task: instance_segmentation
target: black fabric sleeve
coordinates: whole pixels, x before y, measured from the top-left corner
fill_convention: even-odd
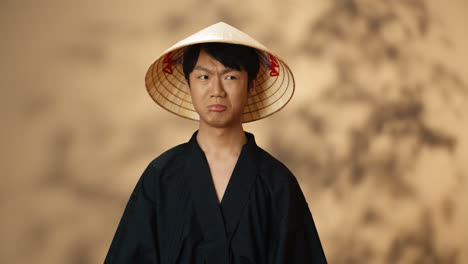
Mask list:
[[[289,207],[278,230],[277,249],[275,260],[275,264],[326,264],[327,262],[314,221],[306,200],[300,187],[295,177],[291,173],[289,180]]]
[[[103,264],[128,264],[132,263],[147,264],[155,264],[159,263],[159,257],[157,241],[156,216],[156,205],[154,197],[155,186],[154,185],[156,175],[153,166],[150,164],[143,173],[136,185],[129,199],[118,226],[105,260]]]

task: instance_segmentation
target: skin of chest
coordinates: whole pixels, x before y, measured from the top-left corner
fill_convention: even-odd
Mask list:
[[[206,158],[207,158],[208,163],[214,187],[218,198],[218,202],[221,202],[230,180],[240,153],[234,153],[229,155],[213,155],[207,154]]]

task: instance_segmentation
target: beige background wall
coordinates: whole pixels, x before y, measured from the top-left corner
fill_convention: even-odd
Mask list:
[[[102,263],[129,195],[142,171],[153,158],[172,146],[186,141],[197,127],[196,123],[173,116],[155,105],[144,89],[144,74],[151,61],[173,43],[202,28],[219,21],[230,23],[255,37],[287,60],[296,76],[297,91],[288,107],[268,119],[246,125],[245,129],[256,134],[258,143],[284,162],[297,176],[306,195],[330,263],[468,263],[468,191],[468,50],[467,23],[468,3],[463,0],[440,1],[405,0],[391,1],[369,0],[289,1],[58,1],[0,1],[1,57],[0,100],[1,116],[0,263]]]

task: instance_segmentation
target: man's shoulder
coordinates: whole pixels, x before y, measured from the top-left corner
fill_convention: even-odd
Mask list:
[[[298,180],[295,176],[285,164],[266,151],[260,148],[260,156],[261,160],[260,165],[260,175],[265,183],[269,186],[270,190],[274,193],[289,193],[294,196],[298,195],[302,193]],[[284,196],[276,196],[279,198],[284,198]]]
[[[161,154],[152,160],[149,165],[157,169],[161,169],[172,164],[173,164],[174,160],[175,162],[184,149],[187,143],[182,143],[165,151]]]
[[[258,146],[259,160],[259,164],[260,174],[267,179],[271,180],[280,181],[289,181],[291,177],[295,177],[286,165],[274,156],[262,148]]]

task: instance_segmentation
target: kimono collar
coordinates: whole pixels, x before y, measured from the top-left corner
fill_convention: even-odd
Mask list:
[[[257,173],[259,170],[258,147],[256,143],[254,135],[248,132],[244,132],[248,141],[243,145],[229,182],[222,199],[220,206],[224,205],[225,201],[228,203],[231,198],[235,198],[229,192],[235,192],[234,195],[246,189],[246,184],[250,183],[252,179]],[[193,134],[187,145],[186,150],[187,158],[186,160],[190,170],[195,170],[199,174],[207,174],[212,185],[211,173],[210,173],[207,160],[205,154],[199,145],[196,138],[198,133],[197,129]],[[213,192],[215,190],[213,185]]]
[[[247,141],[242,147],[241,152],[239,156],[240,157],[243,155],[248,155],[251,160],[250,165],[258,169],[257,157],[256,153],[257,147],[254,135],[248,132],[244,131]],[[188,143],[188,147],[189,151],[193,154],[198,154],[198,155],[202,154],[205,155],[203,151],[199,145],[196,138],[198,133],[198,130],[193,133],[193,134]]]
[[[258,149],[253,135],[245,131],[247,139],[247,143],[243,145],[242,149],[220,204],[218,200],[206,157],[196,140],[197,130],[186,146],[185,151],[185,176],[187,179],[188,187],[196,209],[198,218],[204,234],[205,240],[214,242],[213,254],[225,254],[218,243],[229,243],[236,229],[243,210],[249,199],[251,191],[258,173]]]

